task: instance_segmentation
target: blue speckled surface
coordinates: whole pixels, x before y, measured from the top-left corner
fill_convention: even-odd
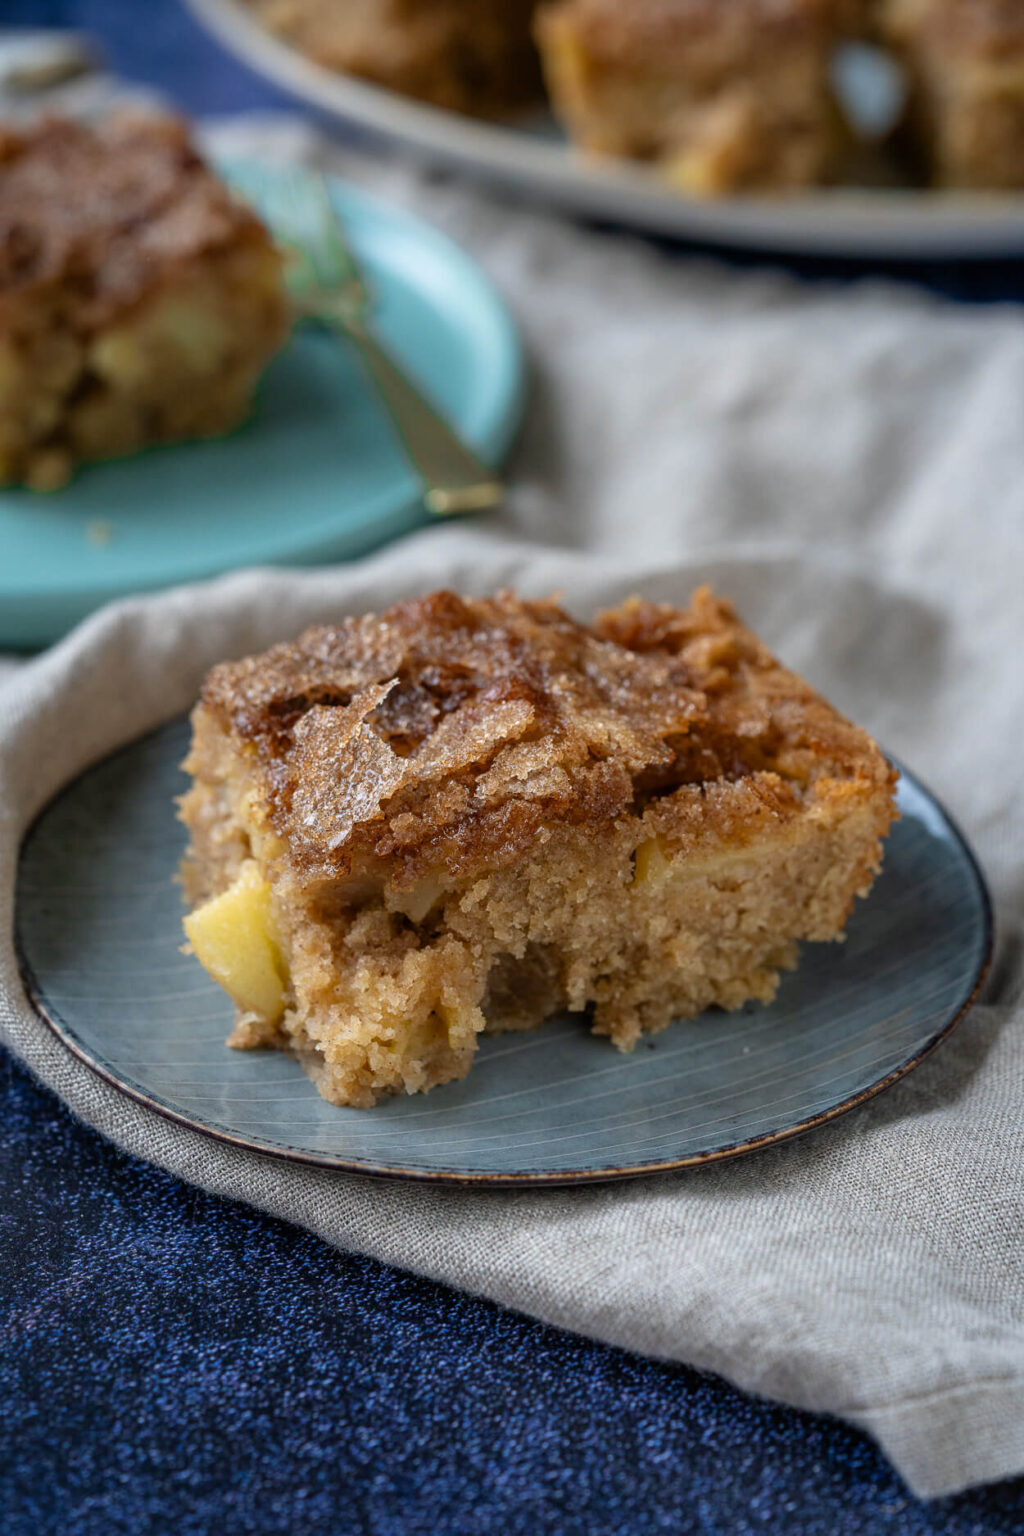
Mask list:
[[[710,1536],[843,1536],[1018,1533],[1024,1529],[1024,1487],[1005,1485],[924,1506],[913,1500],[868,1440],[832,1421],[753,1402],[719,1381],[600,1347],[364,1260],[341,1256],[307,1234],[204,1194],[122,1154],[75,1123],[58,1101],[0,1056],[0,1175],[5,1193],[0,1241],[0,1528],[6,1536],[163,1536],[337,1536],[355,1532],[473,1536],[642,1536],[656,1532]]]
[[[1006,1484],[924,1507],[912,1499],[868,1440],[833,1422],[752,1401],[720,1382],[588,1344],[366,1261],[339,1256],[308,1235],[205,1195],[128,1158],[74,1122],[66,1110],[0,1051],[0,1527],[4,1536],[165,1536],[344,1536],[348,1533],[530,1533],[674,1533],[707,1536],[1007,1536],[1024,1531],[1024,1483]],[[285,102],[218,52],[173,0],[2,0],[4,24],[82,25],[101,35],[122,74],[159,83],[194,111],[228,111]],[[897,269],[962,298],[1024,298],[1024,263],[997,262]],[[804,263],[804,271],[835,275],[833,263]]]

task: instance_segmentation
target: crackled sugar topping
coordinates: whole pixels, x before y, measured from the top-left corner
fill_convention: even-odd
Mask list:
[[[286,843],[291,864],[312,876],[343,874],[384,858],[413,880],[426,869],[443,867],[455,875],[514,857],[550,825],[606,822],[668,789],[770,767],[800,780],[808,753],[820,772],[823,730],[834,749],[861,744],[861,737],[770,657],[725,604],[702,591],[687,612],[633,601],[584,627],[551,602],[525,602],[508,593],[476,602],[442,591],[388,611],[313,630],[260,656],[216,667],[206,682],[201,706],[256,752],[266,790],[266,815]]]

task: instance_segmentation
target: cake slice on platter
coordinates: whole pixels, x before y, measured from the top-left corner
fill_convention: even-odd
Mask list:
[[[651,161],[663,177],[686,193],[709,195],[804,188],[831,179],[850,138],[833,90],[831,73],[834,48],[849,20],[849,0],[638,0],[548,0],[538,12],[535,28],[553,108],[575,144],[587,152]]]

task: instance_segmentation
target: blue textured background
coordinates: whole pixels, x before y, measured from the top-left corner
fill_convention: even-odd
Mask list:
[[[338,1255],[307,1234],[198,1192],[118,1151],[74,1122],[63,1106],[0,1052],[0,1531],[5,1536],[138,1536],[175,1531],[180,1536],[340,1536],[340,1532],[596,1536],[665,1532],[711,1536],[856,1536],[882,1533],[984,1536],[1024,1532],[1024,1481],[924,1505],[912,1499],[869,1441],[834,1421],[752,1401],[720,1381],[590,1344],[368,1261]],[[170,0],[0,0],[2,23],[81,26],[100,36],[122,75],[159,84],[195,113],[285,104],[282,98],[226,59]],[[1024,298],[1023,264],[1002,262],[892,268],[964,299]],[[836,274],[835,264],[803,263],[807,275]]]
[[[620,1536],[661,1532],[710,1536],[871,1536],[875,1533],[1019,1533],[1024,1527],[1024,1490],[1007,1484],[925,1506],[913,1500],[868,1440],[831,1421],[752,1401],[719,1381],[600,1347],[361,1259],[340,1255],[307,1234],[189,1188],[90,1134],[10,1060],[0,1074],[3,1314],[0,1320],[0,1526],[5,1536],[127,1536],[174,1531],[179,1536],[333,1536],[349,1532],[474,1536]]]

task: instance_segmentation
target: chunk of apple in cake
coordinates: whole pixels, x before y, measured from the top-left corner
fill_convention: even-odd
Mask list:
[[[624,1050],[678,1017],[774,996],[781,970],[795,966],[799,941],[839,938],[857,895],[869,890],[894,811],[894,771],[871,740],[774,659],[727,605],[703,588],[686,611],[634,600],[584,626],[552,603],[523,601],[508,591],[483,601],[443,592],[321,629],[210,673],[195,711],[187,769],[194,779],[180,806],[192,839],[183,867],[191,948],[237,1003],[236,1046],[274,1045],[297,1053],[328,1100],[370,1106],[381,1093],[421,1091],[468,1073],[481,1031],[531,1028],[557,1010],[590,1011],[593,1030]]]
[[[79,462],[123,456],[149,445],[225,433],[246,415],[255,384],[289,331],[280,256],[257,217],[231,195],[192,149],[184,124],[160,114],[111,116],[96,126],[50,118],[25,129],[0,130],[0,484],[20,482],[44,491],[61,486]]]

